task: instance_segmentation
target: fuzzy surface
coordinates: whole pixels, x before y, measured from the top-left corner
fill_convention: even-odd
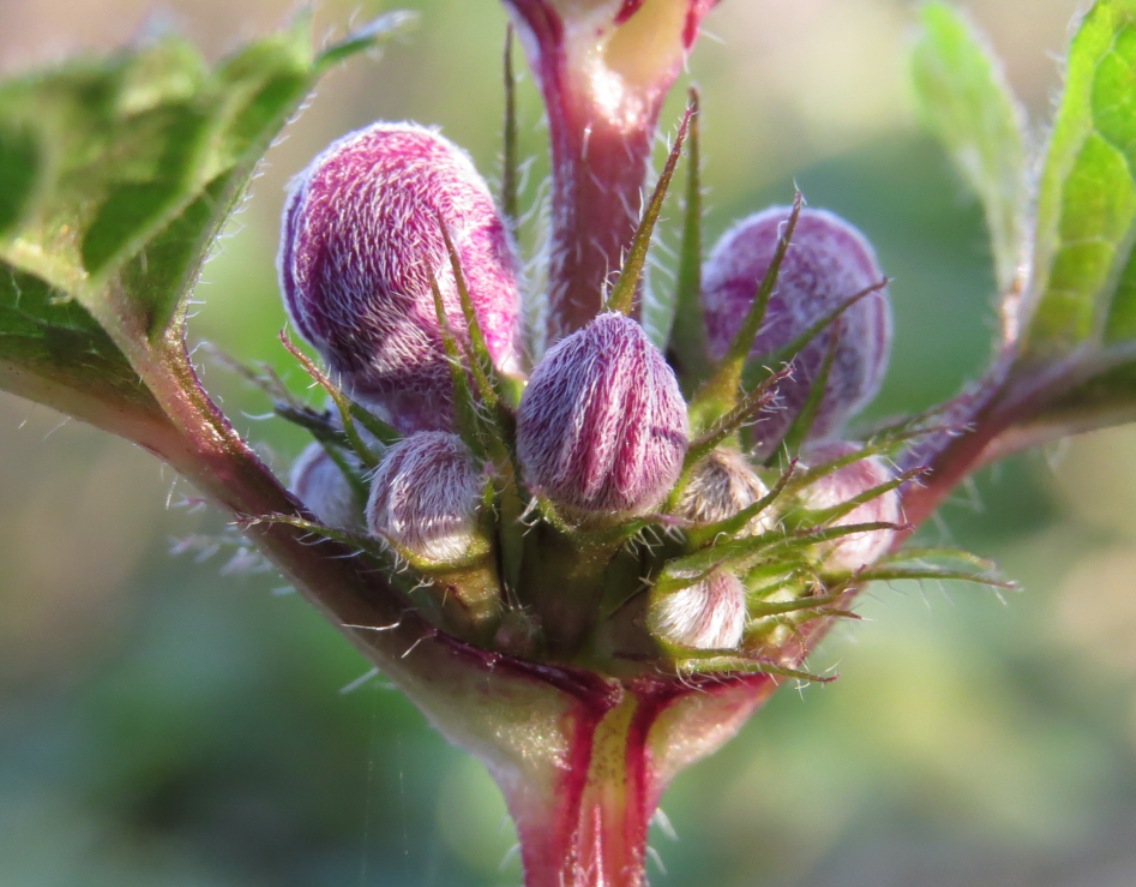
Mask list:
[[[891,313],[886,289],[861,299],[800,351],[792,362],[793,374],[777,387],[778,408],[765,414],[755,427],[759,451],[767,453],[780,441],[806,401],[835,338],[835,352],[825,392],[809,435],[819,440],[834,434],[877,393],[885,375],[890,351]],[[870,244],[857,229],[831,212],[807,208],[802,211],[762,323],[750,352],[752,360],[764,361],[850,297],[881,281],[883,277]],[[704,268],[702,297],[708,345],[712,358],[722,358],[740,327],[776,251],[780,232],[792,210],[788,207],[774,207],[739,221],[716,245]]]
[[[363,529],[363,502],[342,472],[329,455],[322,444],[317,442],[308,445],[293,465],[290,477],[289,489],[322,524],[329,527],[352,530]]]
[[[729,518],[758,501],[768,493],[768,488],[742,454],[732,450],[721,448],[714,451],[695,465],[688,484],[680,499],[677,514],[697,524],[712,524]],[[764,510],[748,524],[745,531],[747,535],[757,535],[771,528],[772,521]]]
[[[488,190],[467,154],[440,135],[417,125],[380,123],[346,136],[328,148],[293,182],[286,206],[278,269],[285,305],[298,331],[321,353],[348,391],[404,432],[449,427],[451,382],[431,287],[431,279],[437,279],[451,326],[459,340],[467,336],[455,282],[440,226],[445,222],[458,253],[474,307],[493,359],[505,371],[518,367],[520,305],[516,262],[507,231]]]
[[[821,477],[806,489],[803,501],[808,508],[822,509],[840,505],[868,490],[893,480],[896,475],[886,462],[878,456],[867,456]],[[872,564],[892,547],[897,532],[893,530],[873,530],[852,534],[827,544],[824,562],[826,569],[854,571]],[[860,505],[832,523],[836,527],[878,522],[899,523],[902,519],[901,499],[898,490],[893,489]],[[809,464],[815,466],[861,450],[860,444],[843,441],[828,441],[809,448],[804,456]]]
[[[413,434],[390,449],[374,475],[366,512],[368,528],[376,535],[388,539],[417,556],[434,562],[452,562],[465,556],[475,542],[483,476],[467,446],[458,436],[447,432],[428,431]]]
[[[580,515],[625,515],[643,513],[658,504],[678,479],[688,442],[687,408],[672,370],[636,321],[614,312],[597,316],[590,324],[555,344],[535,370],[519,407],[517,434],[518,453],[527,484],[570,512]]]
[[[653,608],[650,617],[651,630],[658,636],[675,644],[696,649],[735,649],[742,640],[747,618],[745,588],[733,574],[718,569],[701,582],[660,599]]]

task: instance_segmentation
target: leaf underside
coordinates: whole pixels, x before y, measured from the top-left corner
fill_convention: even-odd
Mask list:
[[[120,431],[124,414],[160,416],[161,412],[138,371],[138,355],[161,342],[180,348],[185,300],[215,239],[272,139],[304,100],[329,59],[373,44],[383,32],[376,29],[367,40],[346,41],[316,54],[304,20],[287,31],[255,41],[211,68],[186,40],[168,34],[106,58],[86,59],[0,83],[0,386],[76,414],[79,400],[91,414],[81,417]]]
[[[1024,252],[1026,215],[1028,202],[1027,161],[1022,114],[1006,82],[999,63],[961,13],[946,3],[932,2],[922,9],[922,31],[912,57],[914,85],[925,124],[944,146],[957,172],[981,201],[987,221],[997,284],[1003,293],[1013,285]]]

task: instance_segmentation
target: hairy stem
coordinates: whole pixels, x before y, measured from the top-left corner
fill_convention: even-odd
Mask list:
[[[624,252],[633,239],[640,214],[642,189],[645,181],[655,123],[628,133],[603,118],[589,118],[584,111],[569,107],[567,114],[550,119],[553,166],[552,226],[550,250],[549,343],[587,324],[601,309],[608,288],[622,264]]]
[[[554,798],[526,786],[499,780],[519,829],[526,887],[643,887],[646,883],[645,864],[649,826],[666,785],[679,770],[719,748],[770,695],[777,683],[767,675],[730,678],[714,683],[660,679],[613,685],[613,693],[603,697],[582,697],[564,729],[570,740],[565,758],[545,761],[545,778],[538,781]]]

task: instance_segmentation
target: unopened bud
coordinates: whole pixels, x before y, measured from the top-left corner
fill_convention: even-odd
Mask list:
[[[764,416],[755,429],[760,451],[769,453],[783,437],[807,400],[814,381],[820,376],[830,350],[834,349],[826,387],[808,434],[815,440],[830,436],[875,396],[883,380],[889,356],[891,333],[890,307],[885,288],[861,298],[803,348],[792,361],[792,375],[777,385],[778,411]],[[758,333],[750,353],[756,359],[770,358],[847,300],[884,280],[870,244],[858,230],[833,213],[805,208],[801,212]],[[702,298],[709,350],[714,358],[722,358],[740,327],[773,258],[783,228],[792,212],[789,207],[773,207],[738,222],[716,245],[704,269]]]
[[[639,515],[658,505],[679,477],[688,442],[687,409],[672,370],[636,321],[617,313],[606,313],[554,345],[536,368],[520,404],[517,429],[518,454],[527,483],[575,518]]]
[[[323,152],[294,182],[287,202],[278,267],[285,305],[298,331],[321,353],[348,392],[402,431],[449,428],[452,383],[431,283],[436,279],[456,338],[465,339],[466,329],[441,225],[448,227],[491,355],[501,369],[512,370],[517,366],[519,300],[514,257],[506,230],[486,186],[467,154],[440,135],[417,125],[380,123],[342,138]]]
[[[681,517],[701,525],[716,523],[727,519],[762,499],[769,492],[767,487],[742,454],[728,449],[716,449],[695,465],[688,484],[681,497],[676,513]],[[756,535],[770,528],[771,522],[764,512],[755,516],[746,527],[746,535]]]
[[[289,489],[323,525],[337,529],[357,530],[363,527],[363,504],[362,497],[321,443],[315,442],[306,447],[293,465],[290,478]]]
[[[736,576],[723,570],[715,570],[706,578],[694,585],[659,598],[652,606],[648,616],[649,628],[656,637],[674,644],[695,649],[734,649],[741,643],[747,620],[745,588]]]
[[[820,477],[805,490],[803,502],[810,509],[824,509],[836,507],[870,490],[894,480],[896,476],[884,459],[869,454]],[[870,565],[890,550],[896,540],[896,529],[876,529],[856,532],[826,544],[824,562],[826,568],[837,571],[855,571]],[[899,524],[902,518],[900,495],[897,489],[890,489],[859,505],[833,522],[833,527],[876,523]],[[817,445],[807,452],[806,457],[811,465],[819,465],[857,452],[861,448],[855,443],[834,441]]]
[[[373,478],[366,514],[368,526],[372,533],[386,539],[415,557],[439,564],[453,563],[481,553],[486,543],[478,529],[478,515],[484,477],[467,446],[458,436],[445,432],[420,432],[405,439],[388,450]]]

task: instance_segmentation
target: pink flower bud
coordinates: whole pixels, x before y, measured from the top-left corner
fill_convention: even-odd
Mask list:
[[[363,503],[361,497],[340,468],[333,460],[321,443],[308,444],[292,467],[289,489],[322,524],[329,527],[352,530],[363,529]]]
[[[389,449],[373,478],[366,513],[368,526],[373,534],[389,540],[419,558],[440,563],[453,562],[475,554],[482,538],[478,531],[478,516],[484,477],[467,446],[457,435],[445,432],[417,432]]]
[[[688,442],[687,410],[672,370],[636,321],[615,312],[597,316],[589,325],[556,343],[535,370],[519,408],[517,432],[518,455],[528,484],[574,516],[623,516],[644,513],[658,504],[678,479]]]
[[[895,474],[884,460],[877,456],[866,456],[821,477],[804,490],[803,504],[810,509],[824,509],[838,506],[865,492],[895,479]],[[823,566],[834,571],[854,571],[871,564],[888,552],[896,541],[896,530],[882,529],[854,533],[827,544]],[[865,502],[833,522],[832,526],[846,526],[879,522],[897,524],[902,520],[901,500],[898,490],[892,489]],[[811,465],[816,466],[856,452],[861,446],[850,442],[832,441],[810,448],[805,456]]]
[[[768,489],[741,453],[725,449],[717,449],[695,465],[677,508],[677,514],[697,524],[710,524],[725,520],[757,502],[768,493]],[[747,525],[746,535],[758,535],[771,527],[771,519],[763,511]]]
[[[323,356],[350,393],[404,432],[449,427],[451,376],[445,355],[430,281],[436,277],[455,336],[464,339],[466,327],[440,225],[444,222],[453,240],[490,353],[501,369],[510,370],[517,366],[519,300],[515,262],[509,238],[485,184],[467,154],[436,133],[416,125],[378,123],[332,143],[293,183],[287,203],[278,267],[285,304],[296,328]]]
[[[838,431],[846,419],[873,399],[882,382],[888,361],[891,335],[890,307],[885,289],[861,299],[795,356],[792,376],[778,386],[779,410],[764,416],[755,429],[760,451],[768,453],[778,444],[805,403],[835,338],[835,352],[824,395],[810,430],[810,438],[824,438]],[[756,359],[769,358],[846,300],[884,279],[871,246],[859,231],[833,213],[805,208],[801,213],[762,324],[750,353]],[[745,317],[772,259],[783,226],[792,211],[787,207],[774,207],[740,221],[718,241],[705,267],[702,297],[709,349],[714,358],[723,356]]]
[[[734,575],[722,570],[715,570],[707,578],[692,586],[661,597],[652,605],[648,617],[649,628],[655,636],[678,645],[696,649],[734,649],[741,643],[747,620],[746,593],[743,585]]]

